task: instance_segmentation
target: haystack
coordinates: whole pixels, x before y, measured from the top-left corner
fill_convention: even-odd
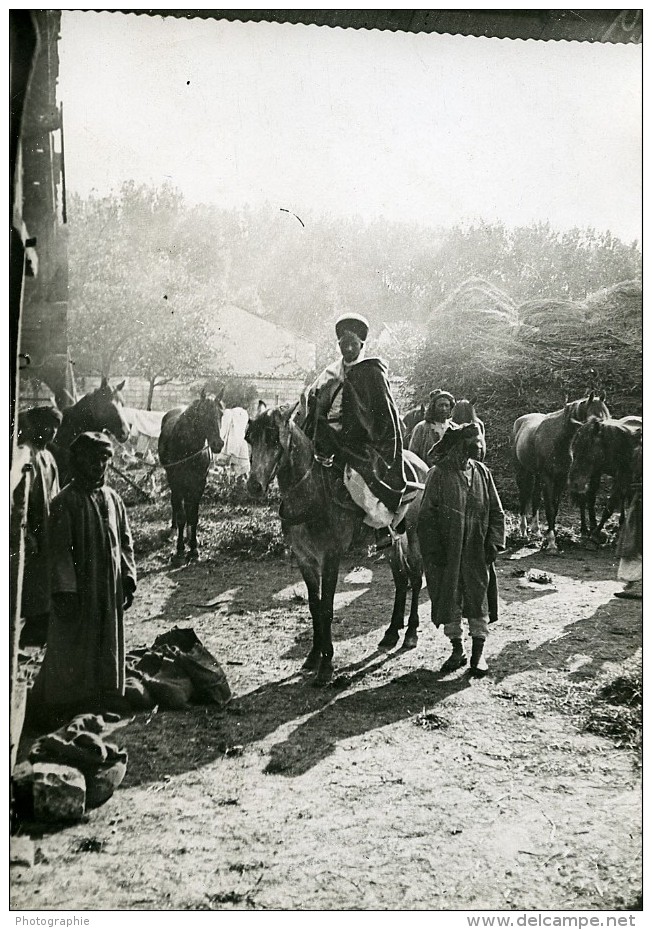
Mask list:
[[[535,411],[548,412],[561,408],[566,399],[580,398],[592,389],[606,392],[608,405],[613,417],[642,413],[642,299],[640,282],[627,281],[597,292],[580,301],[552,300],[532,300],[518,306],[497,288],[481,279],[472,279],[459,286],[429,317],[429,336],[411,377],[414,397],[420,397],[433,387],[442,386],[458,397],[472,397],[487,429],[488,460],[510,507],[516,504],[509,442],[513,421],[522,414]]]
[[[518,317],[514,301],[502,290],[487,280],[477,277],[473,277],[466,280],[447,296],[430,314],[428,318],[429,325],[453,318],[462,325],[481,326],[496,324],[511,326],[518,325]]]

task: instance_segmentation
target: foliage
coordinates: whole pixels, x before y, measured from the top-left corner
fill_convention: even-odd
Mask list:
[[[194,281],[194,244],[188,237],[188,219],[181,196],[170,186],[154,189],[129,183],[124,184],[117,196],[80,198],[73,195],[69,203],[70,229],[70,339],[73,355],[79,368],[108,376],[117,369],[123,374],[138,374],[150,381],[150,398],[155,387],[205,368],[207,364],[207,319],[203,302]]]
[[[197,380],[214,370],[208,352],[207,328],[211,310],[229,301],[307,337],[316,344],[318,370],[336,355],[333,322],[346,309],[364,313],[372,323],[368,351],[387,357],[392,373],[409,375],[415,357],[414,391],[420,393],[419,382],[448,382],[453,371],[459,374],[456,391],[488,396],[505,386],[505,366],[499,348],[478,367],[453,320],[445,333],[446,357],[422,343],[426,321],[468,278],[480,278],[519,307],[526,302],[555,301],[558,311],[602,288],[641,277],[641,253],[637,243],[625,244],[606,232],[578,228],[559,233],[546,222],[510,229],[500,223],[475,223],[441,230],[410,224],[304,214],[300,219],[271,205],[226,210],[214,205],[189,206],[171,186],[153,188],[129,183],[109,197],[69,197],[70,261],[70,339],[79,371],[146,375],[152,388],[172,378]],[[609,375],[608,358],[600,371],[585,352],[570,353],[566,367],[557,351],[551,366],[548,346],[542,341],[532,349],[542,357],[545,371],[528,381],[527,404],[540,397],[545,409],[552,409],[568,387],[564,368],[575,366],[580,381],[603,379]],[[510,389],[518,395],[522,388],[518,377]]]

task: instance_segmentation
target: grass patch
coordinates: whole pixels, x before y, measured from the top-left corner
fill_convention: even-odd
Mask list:
[[[615,673],[596,690],[589,706],[584,729],[588,732],[607,737],[615,741],[618,746],[639,751],[642,747],[642,661],[639,657]]]

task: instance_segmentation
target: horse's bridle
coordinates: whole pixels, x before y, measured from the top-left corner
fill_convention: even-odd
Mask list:
[[[288,444],[287,454],[279,438],[280,451],[275,461],[266,484],[265,491],[267,489],[276,476],[280,467],[282,459],[285,454],[289,455],[292,438],[292,430],[293,424],[289,422],[290,434],[290,440]],[[313,466],[313,462],[297,482],[288,489],[288,491],[294,491],[310,476]]]

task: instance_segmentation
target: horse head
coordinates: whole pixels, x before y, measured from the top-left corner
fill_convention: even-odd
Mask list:
[[[294,429],[293,420],[300,406],[296,403],[293,407],[274,408],[264,411],[249,422],[245,435],[246,440],[250,448],[250,474],[247,483],[247,488],[252,497],[259,498],[264,494],[277,472],[283,456],[289,452]]]
[[[591,477],[596,470],[600,470],[604,457],[604,451],[602,441],[602,420],[597,418],[592,418],[588,421],[583,423],[577,423],[578,428],[571,442],[569,450],[571,461],[568,480],[570,490],[574,493],[582,495],[587,494]]]
[[[120,442],[125,442],[129,435],[130,430],[121,410],[123,404],[120,392],[124,386],[125,380],[113,388],[105,377],[103,377],[100,387],[86,396],[74,408],[68,408],[67,413],[74,411],[76,407],[80,407],[80,414],[84,406],[86,407],[84,428],[96,431],[106,431],[110,433]]]
[[[583,399],[567,402],[564,408],[564,418],[567,425],[576,429],[585,423],[590,420],[602,420],[610,418],[610,413],[605,401],[606,393],[597,394],[592,390],[589,395]]]
[[[222,451],[224,443],[221,437],[220,430],[224,407],[220,396],[213,398],[207,396],[205,390],[202,390],[199,399],[192,405],[194,418],[200,427],[204,437],[208,442],[211,450],[215,455]]]

